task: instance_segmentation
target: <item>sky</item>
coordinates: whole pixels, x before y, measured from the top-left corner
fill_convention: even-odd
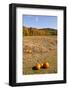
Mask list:
[[[28,27],[39,28],[50,28],[57,29],[57,16],[48,16],[34,15],[25,15],[24,14],[23,19],[24,26]]]

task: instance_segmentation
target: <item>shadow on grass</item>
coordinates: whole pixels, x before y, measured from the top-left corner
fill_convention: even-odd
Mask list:
[[[33,69],[31,70],[37,70],[35,66],[31,68]]]
[[[32,70],[39,70],[35,67],[36,66],[32,67]],[[45,69],[47,68],[41,67],[41,69]]]

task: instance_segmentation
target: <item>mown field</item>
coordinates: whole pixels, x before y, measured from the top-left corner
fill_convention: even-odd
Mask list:
[[[51,35],[47,36],[24,36],[23,39],[23,44],[24,42],[23,49],[23,58],[22,62],[23,60],[22,65],[23,63],[22,68],[22,74],[26,75],[35,74],[44,74],[57,73],[57,37],[58,36],[54,35],[49,36]],[[43,63],[47,61],[49,64],[49,68],[45,69],[35,70],[33,70],[33,66],[35,66],[37,62],[38,63]],[[30,54],[28,51],[26,50],[30,50]]]

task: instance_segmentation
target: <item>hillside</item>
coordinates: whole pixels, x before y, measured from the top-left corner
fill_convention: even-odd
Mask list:
[[[23,27],[23,35],[26,36],[46,36],[53,35],[57,35],[57,30],[56,29],[48,28],[44,28],[40,29],[29,27],[31,28],[27,27]]]

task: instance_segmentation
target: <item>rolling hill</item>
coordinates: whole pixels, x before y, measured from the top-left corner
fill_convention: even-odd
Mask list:
[[[25,27],[24,25],[23,30],[23,35],[26,36],[46,36],[53,35],[57,35],[57,30],[56,29],[48,28],[43,28],[39,29],[30,27]]]

